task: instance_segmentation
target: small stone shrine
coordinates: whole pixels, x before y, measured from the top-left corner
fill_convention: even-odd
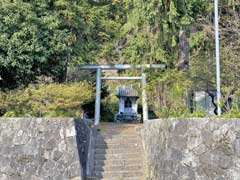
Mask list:
[[[138,111],[137,113],[138,107],[137,101],[139,97],[137,94],[137,91],[131,86],[118,86],[117,89],[116,95],[119,99],[119,109],[118,113],[115,117],[115,122],[136,122],[140,121],[141,118],[138,115]]]

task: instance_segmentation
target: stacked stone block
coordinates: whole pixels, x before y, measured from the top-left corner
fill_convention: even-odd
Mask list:
[[[187,118],[178,118],[174,119],[160,119],[146,122],[142,131],[147,156],[148,168],[148,179],[153,180],[240,180],[240,119],[233,119],[195,118],[191,119]]]
[[[0,119],[0,179],[3,180],[64,180],[68,179],[71,180],[81,180],[84,176],[87,148],[89,130],[88,129],[83,122],[75,119],[67,118],[46,119],[38,118],[11,118],[9,119]]]

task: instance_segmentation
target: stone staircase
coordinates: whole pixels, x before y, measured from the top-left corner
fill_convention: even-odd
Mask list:
[[[145,175],[144,152],[142,143],[141,138],[138,131],[142,125],[140,124],[126,124],[102,123],[99,127],[96,137],[94,164],[94,174],[96,180],[144,180]]]

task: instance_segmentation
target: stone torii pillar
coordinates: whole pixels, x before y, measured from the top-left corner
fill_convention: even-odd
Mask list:
[[[148,119],[148,108],[147,99],[146,86],[147,82],[146,78],[146,74],[144,73],[142,73],[142,77],[141,79],[142,83],[141,81],[142,87],[142,100],[143,116],[143,121],[149,120]]]
[[[95,118],[94,116],[95,121],[94,124],[97,125],[99,124],[100,120],[100,109],[101,95],[101,91],[102,81],[101,76],[102,72],[101,68],[99,68],[97,69],[96,84],[96,92],[95,107]]]

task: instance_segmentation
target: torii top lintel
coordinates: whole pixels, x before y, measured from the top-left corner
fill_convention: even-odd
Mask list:
[[[126,64],[119,64],[111,65],[107,64],[109,65],[80,65],[80,69],[86,70],[91,69],[99,69],[99,68],[103,70],[109,70],[120,69],[118,70],[125,69],[129,69],[133,68],[137,69],[148,68],[159,69],[163,69],[167,66],[164,64],[148,64],[142,65],[138,64],[134,65]]]

